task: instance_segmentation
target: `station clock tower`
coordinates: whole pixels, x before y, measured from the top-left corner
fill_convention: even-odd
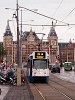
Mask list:
[[[3,38],[3,45],[7,53],[6,60],[8,63],[12,63],[13,55],[13,38],[10,28],[9,24],[9,20],[8,19],[6,28]]]
[[[49,48],[49,59],[50,63],[55,63],[58,53],[58,39],[55,29],[53,25],[53,21],[52,23],[52,26],[48,35]]]

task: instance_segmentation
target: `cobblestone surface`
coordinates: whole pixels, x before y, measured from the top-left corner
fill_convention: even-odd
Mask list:
[[[4,98],[3,100],[34,100],[34,98],[32,94],[31,95],[31,91],[29,91],[29,90],[26,84],[22,86],[11,86],[7,94]]]

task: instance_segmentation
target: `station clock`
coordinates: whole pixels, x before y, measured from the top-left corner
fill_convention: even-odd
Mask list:
[[[51,40],[51,44],[52,46],[56,46],[56,40]]]

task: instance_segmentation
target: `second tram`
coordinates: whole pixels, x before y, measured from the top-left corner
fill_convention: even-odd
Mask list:
[[[34,82],[36,80],[40,80],[38,79],[42,80],[43,78],[47,83],[49,79],[49,66],[48,68],[49,64],[49,56],[47,52],[45,51],[35,51],[29,56],[28,65],[28,77],[30,82]]]
[[[73,70],[72,69],[72,62],[65,62],[64,65],[64,70],[67,71]]]

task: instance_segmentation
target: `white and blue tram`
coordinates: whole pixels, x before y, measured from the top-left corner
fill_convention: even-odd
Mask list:
[[[35,80],[44,79],[47,83],[49,79],[49,66],[48,68],[49,64],[49,56],[47,52],[45,51],[35,51],[29,56],[28,65],[28,77],[30,82],[34,82]]]

